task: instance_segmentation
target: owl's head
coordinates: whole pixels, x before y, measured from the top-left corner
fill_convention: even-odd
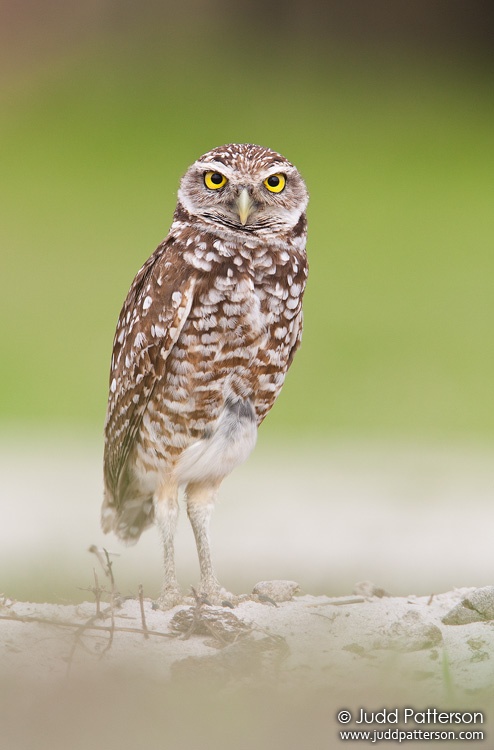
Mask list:
[[[267,236],[287,232],[298,224],[307,207],[308,195],[304,181],[295,167],[281,155],[267,148],[250,144],[230,144],[212,150],[201,157],[190,167],[182,179],[178,195],[179,202],[190,215],[202,219],[205,223],[237,232]]]

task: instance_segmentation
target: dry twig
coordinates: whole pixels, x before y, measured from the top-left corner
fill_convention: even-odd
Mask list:
[[[145,617],[144,602],[143,588],[142,584],[139,584],[138,589],[139,600],[140,610],[141,615],[142,629],[144,633],[144,637],[147,639],[149,638],[147,625]]]
[[[14,614],[10,615],[4,615],[0,614],[0,620],[5,620],[16,621],[24,623],[37,623],[60,627],[91,630],[109,632],[111,631],[112,627],[94,623],[97,617],[94,616],[84,623],[78,623],[34,616],[25,616]],[[143,634],[142,628],[135,628],[115,625],[114,632],[125,632]],[[155,636],[169,638],[176,637],[172,634],[147,629],[148,636]]]

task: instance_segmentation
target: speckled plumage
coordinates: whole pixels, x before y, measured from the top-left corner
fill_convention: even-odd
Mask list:
[[[276,399],[300,341],[302,329],[302,299],[307,276],[305,248],[307,191],[299,173],[286,159],[271,150],[248,144],[233,144],[210,151],[193,164],[182,179],[171,231],[137,274],[121,311],[114,340],[107,419],[105,427],[105,494],[101,524],[127,542],[135,542],[145,528],[155,521],[162,532],[165,556],[165,581],[161,598],[162,606],[172,606],[180,597],[173,564],[173,536],[178,512],[177,491],[184,485],[188,512],[197,541],[201,573],[201,590],[211,600],[223,596],[212,570],[206,530],[217,490],[223,478],[248,456],[255,444],[257,429]],[[271,175],[280,175],[287,181],[283,190],[273,194],[265,182]],[[225,186],[206,188],[205,174],[209,171],[224,178]]]

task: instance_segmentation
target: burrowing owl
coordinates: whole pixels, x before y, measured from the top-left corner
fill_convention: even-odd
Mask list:
[[[223,478],[248,457],[256,442],[257,430],[279,393],[302,336],[302,299],[308,273],[305,253],[307,190],[298,170],[280,154],[257,145],[233,144],[214,149],[197,160],[182,178],[170,233],[136,275],[120,314],[113,343],[104,460],[105,496],[102,511],[102,527],[126,542],[135,543],[145,528],[156,522],[164,545],[164,583],[159,603],[164,609],[181,601],[174,565],[174,535],[178,513],[178,489],[184,486],[188,514],[195,536],[200,566],[200,591],[212,603],[229,597],[220,587],[212,568],[208,536],[209,521],[217,492]]]

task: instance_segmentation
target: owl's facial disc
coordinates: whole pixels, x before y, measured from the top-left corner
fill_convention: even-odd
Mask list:
[[[241,232],[267,237],[288,231],[296,225],[307,204],[307,192],[303,181],[294,167],[280,156],[270,152],[265,164],[262,160],[246,159],[229,160],[221,152],[218,159],[212,158],[213,152],[191,166],[182,180],[178,196],[181,204],[191,216],[199,218],[207,224],[237,234]],[[245,146],[246,152],[253,147]]]

